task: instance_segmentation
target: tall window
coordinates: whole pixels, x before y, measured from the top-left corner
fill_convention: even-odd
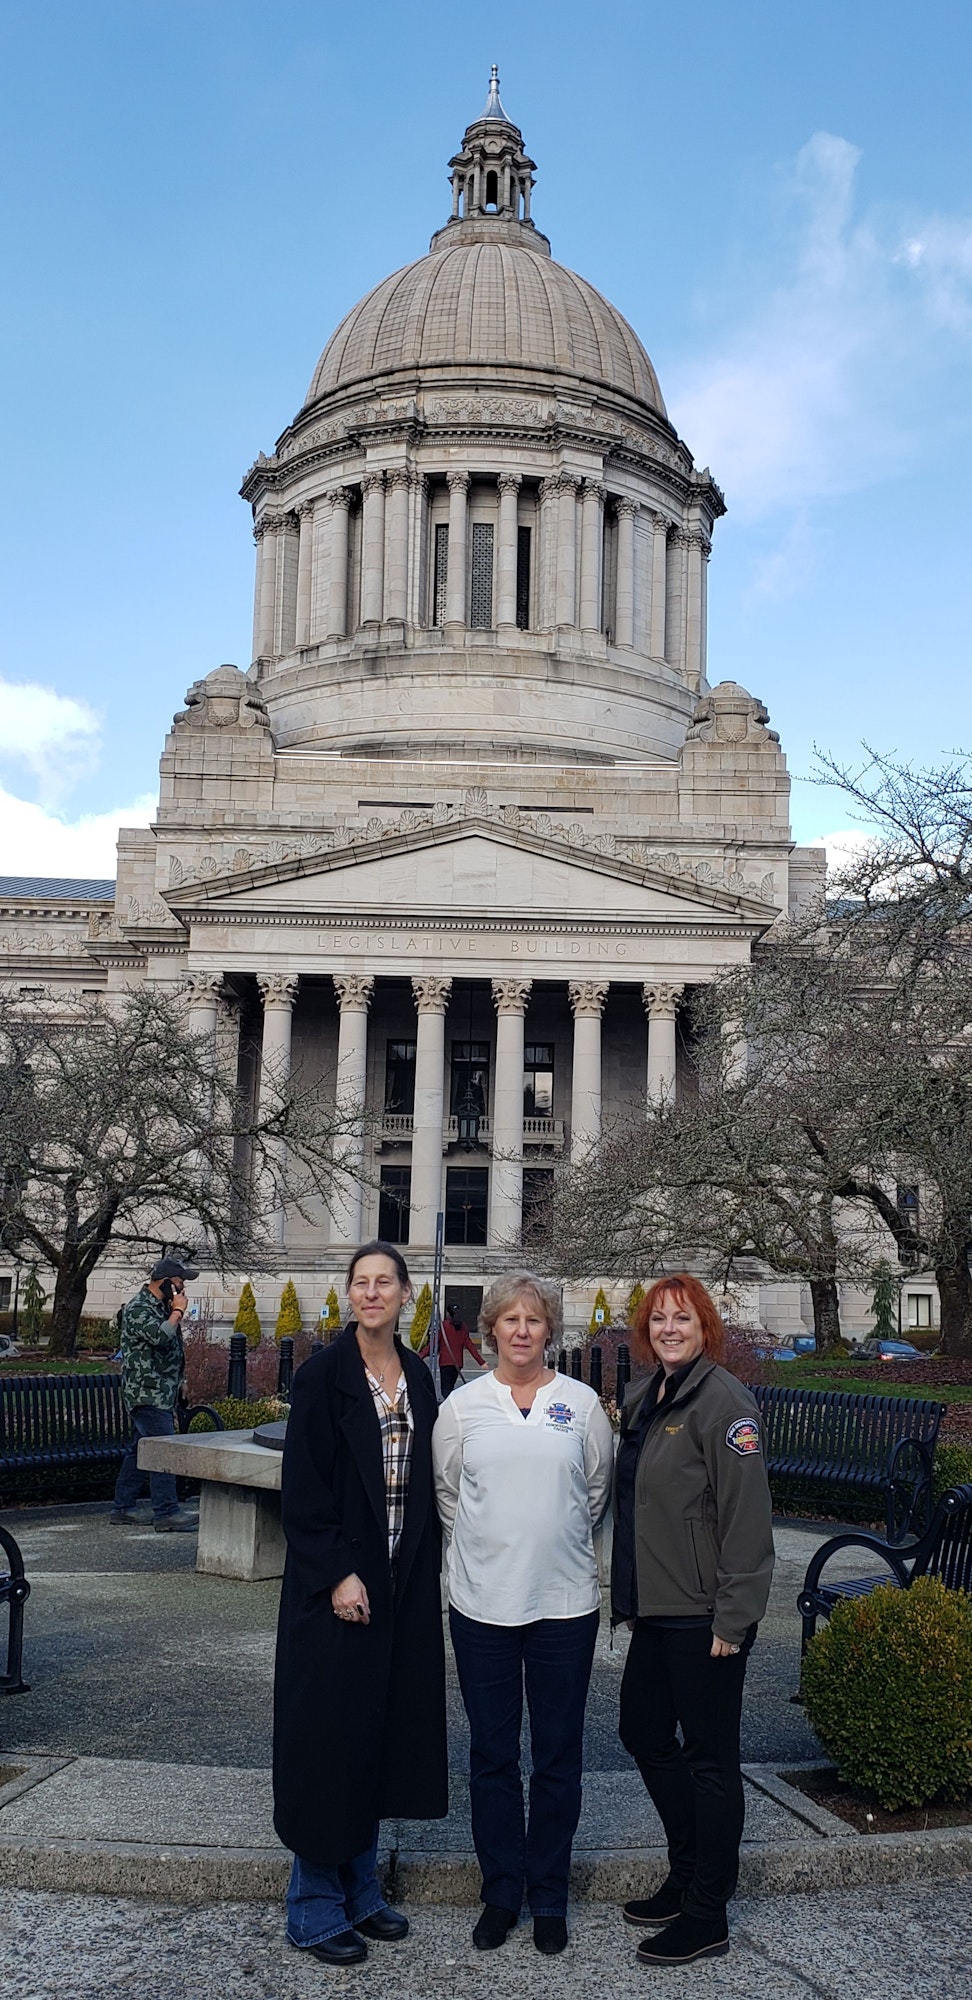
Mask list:
[[[487,1239],[487,1214],[488,1170],[484,1168],[448,1168],[446,1176],[446,1203],[444,1221],[444,1238],[446,1243],[485,1246]]]
[[[5,1313],[11,1310],[12,1279],[8,1276],[1,1276],[0,1281],[0,1312]]]
[[[416,1041],[389,1041],[386,1045],[385,1086],[385,1111],[404,1114],[413,1114],[414,1108]]]
[[[432,622],[433,626],[440,626],[445,622],[447,596],[449,527],[447,523],[438,523],[435,528]]]
[[[535,1242],[541,1236],[546,1216],[546,1208],[553,1190],[554,1173],[552,1168],[531,1168],[523,1170],[522,1222],[522,1239],[524,1243]]]
[[[932,1294],[908,1294],[907,1299],[907,1325],[911,1328],[932,1328]]]
[[[530,623],[531,553],[531,528],[523,526],[517,528],[516,597],[516,626],[523,631],[529,629]]]
[[[524,1113],[525,1117],[553,1118],[554,1055],[553,1045],[544,1043],[526,1043],[524,1051]]]
[[[472,526],[472,555],[470,623],[473,628],[491,629],[493,620],[493,550],[494,532],[492,523],[474,522]]]
[[[409,1220],[411,1167],[386,1167],[381,1170],[380,1181],[378,1232],[380,1238],[391,1243],[407,1244],[409,1240]]]
[[[485,1117],[488,1109],[489,1071],[489,1044],[485,1042],[454,1041],[452,1045],[450,1110],[454,1115],[465,1099],[468,1088],[471,1084],[474,1103],[481,1117]]]

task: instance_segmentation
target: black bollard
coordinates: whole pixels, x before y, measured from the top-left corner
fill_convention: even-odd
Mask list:
[[[596,1343],[590,1347],[589,1380],[590,1386],[599,1397],[602,1393],[603,1372],[602,1367],[602,1350],[600,1345]]]
[[[324,1351],[325,1344],[324,1341],[316,1337],[311,1342],[311,1348],[310,1350],[312,1354]]]
[[[568,1373],[568,1367],[567,1350],[561,1347],[558,1354],[557,1365],[558,1372],[565,1375]]]
[[[294,1370],[294,1337],[284,1336],[279,1343],[279,1351],[277,1393],[280,1398],[289,1399],[292,1387]]]
[[[242,1401],[246,1401],[247,1389],[247,1342],[244,1334],[234,1334],[230,1336],[227,1393],[228,1397]]]
[[[631,1374],[630,1352],[627,1345],[622,1343],[618,1346],[617,1359],[616,1390],[616,1402],[618,1410],[622,1409],[626,1388],[630,1384]]]
[[[572,1349],[570,1357],[570,1372],[573,1379],[582,1380],[582,1348],[578,1345]]]

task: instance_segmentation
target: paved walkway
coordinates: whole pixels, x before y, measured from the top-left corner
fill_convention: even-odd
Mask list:
[[[540,1960],[525,1925],[495,1958],[471,1951],[469,1910],[479,1889],[468,1824],[465,1726],[455,1686],[450,1687],[452,1809],[445,1823],[385,1825],[383,1859],[395,1869],[396,1896],[413,1915],[413,1937],[403,1947],[374,1948],[364,1971],[335,1974],[302,1960],[282,1942],[280,1901],[288,1864],[272,1832],[269,1795],[270,1695],[277,1587],[196,1576],[193,1539],[109,1528],[104,1506],[6,1514],[23,1548],[33,1591],[27,1610],[26,1672],[32,1693],[0,1702],[0,1864],[5,1930],[5,1993],[18,2000],[153,1993],[160,2000],[293,2000],[349,1981],[381,2000],[414,2000],[445,1992],[497,1996],[643,1992],[644,1973],[633,1961],[635,1938],[618,1923],[617,1901],[648,1886],[662,1874],[661,1831],[615,1732],[624,1647],[602,1628],[588,1716],[584,1812],[575,1851],[573,1946],[561,1961]],[[820,1755],[802,1711],[788,1700],[796,1683],[799,1635],[794,1597],[821,1530],[790,1523],[777,1528],[778,1577],[748,1678],[744,1733],[748,1813],[733,1954],[691,1971],[649,1974],[656,1992],[734,1995],[876,1997],[966,1995],[972,1985],[972,1832],[862,1838],[778,1781],[778,1770]]]

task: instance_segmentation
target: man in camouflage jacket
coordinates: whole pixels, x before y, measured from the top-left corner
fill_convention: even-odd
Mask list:
[[[138,1468],[137,1455],[140,1438],[173,1436],[175,1429],[174,1409],[185,1370],[181,1325],[187,1303],[184,1282],[199,1275],[197,1269],[174,1258],[163,1258],[153,1267],[148,1281],[121,1312],[122,1395],[132,1418],[133,1435],[118,1475],[110,1521],[117,1524],[137,1524],[134,1508],[141,1494],[145,1475]],[[148,1477],[156,1532],[194,1532],[198,1526],[195,1516],[179,1506],[175,1477],[170,1473],[153,1472]]]

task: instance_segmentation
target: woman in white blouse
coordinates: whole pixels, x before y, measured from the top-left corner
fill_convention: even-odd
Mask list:
[[[496,1370],[455,1392],[441,1407],[432,1439],[436,1495],[449,1546],[448,1575],[451,1632],[469,1725],[472,1829],[482,1873],[482,1912],[473,1933],[474,1944],[485,1951],[500,1946],[517,1923],[525,1888],[538,1950],[554,1954],[567,1944],[566,1908],[571,1847],[580,1812],[584,1713],[598,1627],[600,1596],[592,1535],[608,1506],[613,1468],[613,1432],[595,1391],[547,1365],[547,1350],[563,1328],[557,1289],[523,1271],[498,1280],[484,1299],[479,1330],[499,1350]],[[524,1682],[530,1718],[532,1762],[528,1819],[525,1815],[519,1756]]]

